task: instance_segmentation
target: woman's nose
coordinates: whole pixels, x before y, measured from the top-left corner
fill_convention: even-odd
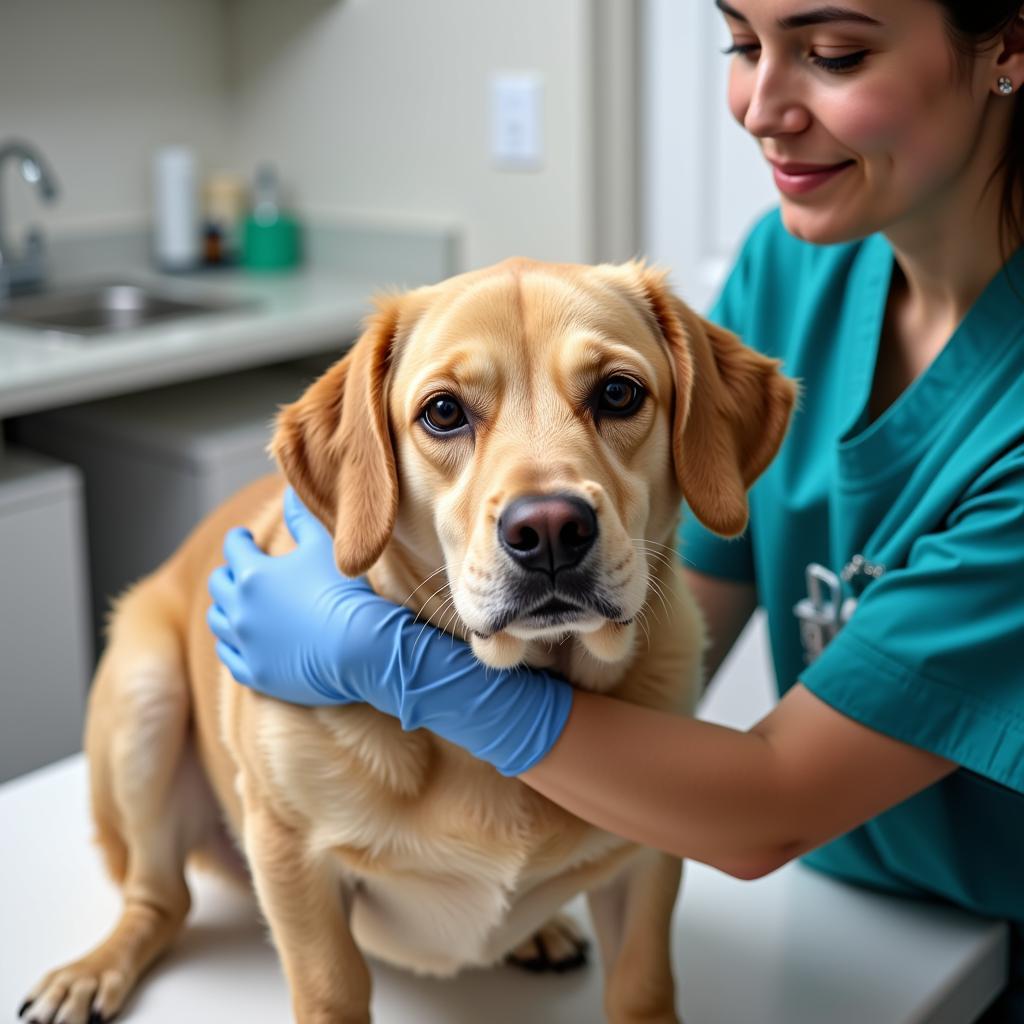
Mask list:
[[[762,58],[754,73],[749,97],[742,119],[743,126],[753,137],[762,138],[801,133],[808,127],[811,120],[810,113],[795,84],[783,69],[777,67]]]

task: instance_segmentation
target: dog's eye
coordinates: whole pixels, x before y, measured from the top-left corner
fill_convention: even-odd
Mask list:
[[[599,390],[597,405],[598,415],[626,416],[633,414],[640,408],[646,395],[644,388],[636,382],[624,376],[613,376],[604,381]]]
[[[463,410],[459,403],[449,395],[440,395],[430,400],[420,417],[427,427],[435,433],[444,433],[453,431],[466,424],[467,420]]]

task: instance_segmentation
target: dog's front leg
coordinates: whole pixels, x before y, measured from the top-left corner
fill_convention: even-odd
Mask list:
[[[369,1024],[371,979],[366,963],[352,936],[338,881],[328,860],[311,856],[301,835],[281,822],[264,806],[247,807],[245,817],[245,845],[261,907],[267,919],[288,980],[296,1024]]]
[[[588,904],[600,947],[605,977],[604,1009],[610,1024],[678,1024],[671,961],[671,919],[681,877],[680,859],[652,850],[645,850],[604,887],[588,891]]]

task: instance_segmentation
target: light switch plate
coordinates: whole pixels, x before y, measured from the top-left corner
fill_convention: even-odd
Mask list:
[[[539,171],[543,165],[543,77],[539,72],[497,73],[491,77],[491,155],[494,165],[500,169],[522,171]]]

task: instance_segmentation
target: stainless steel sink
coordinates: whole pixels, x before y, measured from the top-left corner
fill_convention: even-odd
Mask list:
[[[150,325],[183,318],[221,313],[250,307],[252,303],[214,297],[179,286],[144,283],[116,279],[57,288],[18,297],[0,306],[0,321],[44,330],[88,336],[131,330]]]

